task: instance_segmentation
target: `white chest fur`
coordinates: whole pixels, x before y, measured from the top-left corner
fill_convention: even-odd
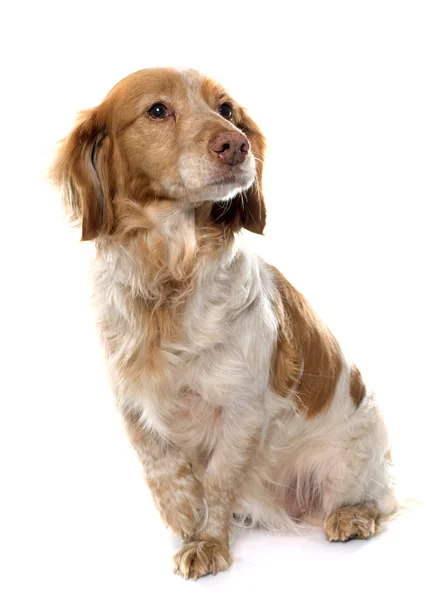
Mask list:
[[[100,258],[95,268],[95,290],[98,313],[109,344],[109,363],[112,380],[119,405],[124,409],[130,408],[142,411],[147,425],[167,437],[176,437],[183,443],[213,442],[225,411],[237,411],[249,406],[254,412],[259,410],[267,388],[270,359],[277,328],[276,318],[272,307],[270,275],[265,264],[257,257],[240,249],[236,254],[216,262],[203,261],[193,291],[185,303],[177,336],[171,340],[158,336],[156,349],[161,362],[158,369],[144,369],[149,360],[152,320],[146,309],[137,314],[137,307],[145,302],[146,292],[143,288],[143,273],[133,272],[137,266],[131,257],[111,251]]]

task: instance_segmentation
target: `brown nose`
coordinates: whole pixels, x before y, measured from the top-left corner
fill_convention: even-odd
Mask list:
[[[208,143],[212,151],[216,153],[221,160],[227,165],[233,166],[242,163],[250,149],[250,142],[242,133],[236,132],[225,132],[217,135]]]

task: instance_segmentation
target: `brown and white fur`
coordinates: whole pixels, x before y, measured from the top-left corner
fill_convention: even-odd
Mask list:
[[[262,234],[266,215],[261,184],[265,142],[257,126],[220,85],[192,70],[151,69],[134,73],[117,84],[98,107],[84,112],[74,130],[64,141],[52,170],[53,181],[62,188],[65,205],[72,219],[82,225],[82,240],[95,240],[97,256],[94,272],[95,299],[102,336],[105,342],[113,388],[129,434],[144,467],[146,479],[164,522],[182,537],[182,546],[174,558],[176,572],[193,578],[226,569],[230,566],[229,527],[236,520],[283,531],[303,522],[323,524],[328,540],[371,537],[379,529],[379,522],[395,509],[390,449],[384,424],[372,393],[367,392],[358,369],[346,359],[334,337],[313,312],[304,298],[277,270],[244,248],[237,233],[244,228]]]

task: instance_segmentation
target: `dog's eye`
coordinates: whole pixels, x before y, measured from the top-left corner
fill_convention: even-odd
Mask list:
[[[163,119],[170,115],[169,114],[167,107],[163,104],[161,103],[157,103],[152,106],[148,111],[149,116],[153,119]]]
[[[224,103],[219,107],[219,111],[220,115],[224,117],[225,119],[230,120],[232,117],[233,113],[233,109],[230,103]]]

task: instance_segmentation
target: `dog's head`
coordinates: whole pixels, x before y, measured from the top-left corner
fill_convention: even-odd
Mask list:
[[[237,104],[219,84],[192,70],[148,69],[133,73],[117,84],[98,107],[82,113],[78,124],[62,144],[52,171],[52,180],[63,188],[65,204],[73,220],[82,223],[82,240],[88,240],[113,233],[117,219],[122,218],[126,200],[142,205],[149,203],[178,203],[183,208],[208,203],[211,207],[211,221],[237,229],[244,228],[257,233],[263,233],[266,215],[261,182],[265,143],[263,136],[244,108]]]

